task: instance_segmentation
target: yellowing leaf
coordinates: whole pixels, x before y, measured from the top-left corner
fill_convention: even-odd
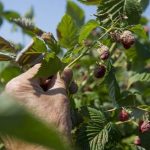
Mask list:
[[[8,51],[12,51],[15,52],[16,51],[14,47],[10,42],[6,40],[2,37],[0,35],[0,50]]]

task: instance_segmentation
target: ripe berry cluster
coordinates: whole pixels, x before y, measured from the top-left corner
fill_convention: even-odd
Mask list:
[[[148,132],[150,133],[150,121],[146,121],[140,120],[139,123],[139,132],[142,134]],[[142,144],[141,141],[140,137],[136,137],[134,143],[136,145],[141,145]]]
[[[148,132],[150,133],[150,121],[145,121],[141,120],[140,122],[139,120],[139,127],[138,125],[139,131],[141,134]],[[122,109],[119,114],[119,120],[123,122],[128,120],[129,118],[129,114],[126,110]],[[141,140],[139,136],[137,136],[134,141],[135,146],[136,145],[139,145],[140,147],[141,143]]]

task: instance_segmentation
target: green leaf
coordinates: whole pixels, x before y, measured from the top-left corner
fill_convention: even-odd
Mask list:
[[[70,48],[74,47],[77,42],[77,37],[78,29],[75,23],[71,17],[69,15],[65,14],[62,19],[60,23],[58,25],[57,30],[57,34],[59,41],[60,45],[65,48]]]
[[[142,148],[143,147],[147,150],[150,148],[150,141],[149,143],[150,135],[150,131],[142,133],[141,132],[139,136],[141,140],[142,145],[141,143]]]
[[[0,52],[0,61],[10,61],[15,59],[15,56],[9,53],[4,53]]]
[[[128,87],[130,87],[133,83],[138,82],[150,82],[150,73],[134,73],[134,75],[132,75],[129,79],[128,83]]]
[[[35,52],[41,52],[42,53],[43,52],[47,52],[48,51],[45,43],[43,40],[37,37],[34,37],[33,40],[34,40],[34,44],[32,46],[32,50]]]
[[[24,17],[26,18],[33,19],[34,17],[34,8],[31,6],[27,12],[25,13]]]
[[[4,38],[0,36],[0,52],[2,50],[6,51],[10,51],[15,52],[16,50],[14,46],[8,41],[4,39]]]
[[[106,77],[106,81],[109,91],[109,95],[114,105],[117,106],[117,102],[120,98],[120,89],[117,81],[115,75],[113,71],[113,68],[108,74]]]
[[[142,25],[138,24],[139,25],[134,26],[131,28],[129,29],[132,31],[139,37],[143,39],[147,39],[148,37],[145,30],[144,31],[144,27]]]
[[[134,146],[137,148],[134,150],[146,150],[146,149],[140,146]]]
[[[123,107],[128,106],[135,106],[136,104],[136,94],[132,93],[128,91],[124,91],[121,95],[121,98],[117,101],[119,105]]]
[[[54,37],[51,33],[47,33],[34,25],[32,20],[28,18],[20,18],[16,19],[13,19],[12,22],[13,22],[20,26],[24,32],[31,36],[40,36],[45,42],[50,49],[55,52],[58,53],[61,51],[60,46],[59,47],[58,43]]]
[[[150,0],[141,0],[141,3],[143,11],[146,10],[146,9],[149,5]]]
[[[146,105],[142,105],[138,106],[138,109],[140,109],[144,111],[150,112],[150,106]]]
[[[2,69],[4,70],[0,72],[0,78],[1,82],[6,84],[8,82],[12,79],[21,74],[22,73],[20,68],[16,66],[8,66],[6,67],[4,68],[6,69]]]
[[[67,2],[66,13],[72,17],[75,21],[76,23],[79,27],[83,25],[84,23],[85,17],[84,12],[75,2],[68,0]]]
[[[142,118],[145,114],[146,111],[140,108],[136,108],[136,106],[132,111],[132,113],[130,114],[132,118],[137,119]],[[133,107],[134,107],[134,106],[133,105]]]
[[[125,4],[123,5],[125,5],[124,12],[125,14],[125,11],[128,18],[128,23],[131,24],[137,24],[139,21],[141,16],[142,10],[141,9],[141,5],[139,1],[135,0],[125,0]]]
[[[62,59],[62,63],[63,62],[66,64],[72,63],[70,62],[73,61],[74,58],[81,53],[84,48],[82,45],[81,47],[79,47],[72,49],[68,50],[65,54]]]
[[[4,13],[2,14],[4,18],[8,20],[9,21],[11,21],[11,19],[19,18],[20,17],[19,13],[18,13],[14,11],[4,11],[6,12],[2,12]]]
[[[77,0],[80,2],[87,5],[97,5],[103,0]]]
[[[100,110],[96,110],[96,109],[88,107],[87,109],[88,109],[89,116],[89,120],[87,123],[83,123],[79,129],[77,133],[77,141],[81,148],[81,149],[92,150],[103,150],[108,148],[110,149],[118,142],[120,135],[120,134],[117,128],[114,123],[108,122],[107,122],[104,115]]]
[[[147,17],[142,16],[140,20],[140,24],[144,26],[148,24],[149,21]]]
[[[1,94],[0,101],[1,105],[0,106],[0,132],[7,135],[16,137],[23,140],[33,143],[39,144],[48,147],[46,148],[51,148],[57,150],[67,150],[71,148],[65,146],[61,136],[58,133],[54,128],[54,127],[50,125],[48,126],[46,125],[42,122],[36,117],[34,116],[18,104],[17,104],[13,98],[3,94],[2,96]]]
[[[84,40],[88,37],[92,30],[99,26],[98,22],[94,20],[91,20],[87,22],[81,29],[79,35],[79,43],[82,43],[83,41]]]
[[[56,74],[56,73],[62,69],[63,65],[63,64],[60,60],[55,54],[56,53],[49,53],[47,54],[46,54],[42,62],[42,64],[36,76],[37,77],[49,77]]]
[[[62,50],[59,44],[56,40],[52,34],[53,33],[43,33],[41,37],[45,42],[49,48],[51,50],[57,54],[61,52]]]
[[[128,59],[131,63],[131,70],[138,72],[143,72],[143,66],[145,66],[146,62],[149,60],[150,56],[150,44],[147,42],[143,42],[139,40],[137,42],[136,40],[135,46],[131,48],[130,49],[129,51],[125,51],[126,54]]]
[[[9,62],[0,62],[0,73],[4,71],[2,70],[6,70],[5,69],[9,64]]]
[[[139,23],[139,22],[141,15],[142,11],[141,10],[141,6],[140,1],[134,0],[108,0],[106,1],[102,1],[99,6],[97,13],[97,15],[102,25],[109,27],[112,22],[112,19],[115,22],[121,14],[128,17],[127,22],[130,24],[135,24]]]
[[[48,50],[44,41],[41,39],[37,37],[34,37],[30,44],[28,45],[22,50],[18,53],[16,60],[19,64],[23,66],[28,64],[32,64],[33,65],[35,63],[39,63],[35,61],[41,61],[42,57],[43,59],[42,54],[48,52]]]

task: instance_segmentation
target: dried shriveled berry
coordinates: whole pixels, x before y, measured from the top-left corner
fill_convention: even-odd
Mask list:
[[[93,46],[92,45],[92,40],[88,39],[84,41],[84,45],[87,47]]]
[[[141,143],[141,138],[140,140],[139,136],[137,136],[134,141],[135,146],[136,145],[139,145],[140,147]]]
[[[129,119],[129,115],[128,112],[127,112],[123,109],[122,109],[119,114],[119,120],[123,122],[123,121],[127,121]]]
[[[104,77],[104,76],[106,72],[106,67],[104,65],[100,65],[96,67],[94,71],[94,75],[96,78],[100,78]]]
[[[121,33],[119,31],[115,30],[116,31],[110,32],[111,39],[112,38],[114,41],[119,42],[120,42],[120,37]]]
[[[139,129],[141,133],[148,132],[150,131],[150,121],[140,121],[139,124]]]
[[[100,55],[100,58],[103,60],[107,60],[109,57],[110,53],[109,52],[109,48],[106,46],[104,45],[102,46],[97,50]]]
[[[125,31],[124,31],[120,37],[120,40],[124,47],[124,48],[129,49],[135,42],[135,38],[133,34],[131,34],[133,33],[127,30]]]
[[[75,94],[78,90],[78,85],[73,81],[72,81],[69,87],[69,90],[70,94]]]

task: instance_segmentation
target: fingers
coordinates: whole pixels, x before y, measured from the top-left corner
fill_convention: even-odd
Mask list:
[[[66,68],[62,74],[61,77],[59,75],[56,81],[56,85],[58,81],[60,84],[60,81],[63,81],[66,89],[67,87],[68,89],[70,94],[74,94],[78,91],[78,87],[76,83],[74,83],[76,82],[72,80],[73,76],[73,73],[71,69],[67,68]]]
[[[35,65],[24,73],[21,75],[26,79],[30,79],[34,77],[37,73],[39,69],[41,66],[41,64],[37,64]]]
[[[77,84],[73,81],[72,82],[73,74],[73,73],[71,69],[70,68],[66,68],[62,73],[60,76],[60,73],[57,73],[57,75],[55,75],[50,78],[47,78],[43,79],[45,78],[40,79],[40,85],[44,91],[47,91],[53,88],[62,88],[67,89],[67,87],[68,87],[70,94],[75,94],[77,92],[78,88]],[[38,64],[36,65],[31,68],[26,72],[25,73],[26,79],[29,78],[33,78],[35,76],[39,69],[41,65],[42,64]]]
[[[66,69],[61,73],[63,74],[58,73],[56,74],[58,75],[54,76],[51,82],[55,83],[54,84],[53,87],[56,88],[62,88],[66,89],[69,85],[72,79],[73,75],[73,73],[71,69],[68,68]]]
[[[68,85],[69,87],[70,82],[71,82],[73,77],[73,73],[71,69],[70,68],[66,68],[63,72],[61,76],[61,77],[64,81],[67,87]]]

